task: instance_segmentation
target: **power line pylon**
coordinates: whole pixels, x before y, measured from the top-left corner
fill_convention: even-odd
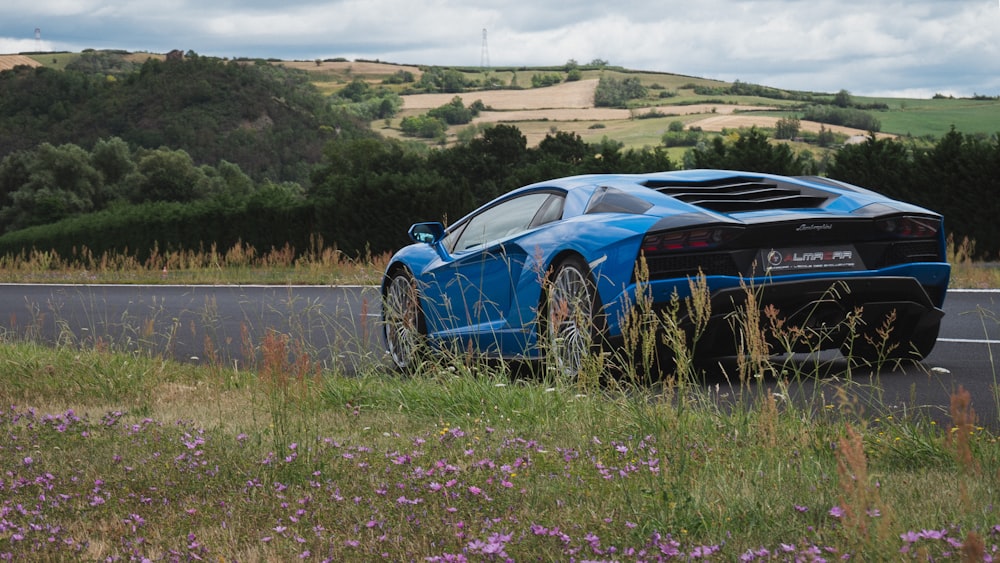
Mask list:
[[[487,40],[487,29],[483,27],[482,34],[481,64],[480,64],[482,72],[486,72],[489,70],[490,64]]]

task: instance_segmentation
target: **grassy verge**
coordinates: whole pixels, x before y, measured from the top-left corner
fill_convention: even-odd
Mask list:
[[[952,423],[946,427],[921,419],[899,419],[867,403],[860,417],[851,379],[830,383],[840,387],[838,402],[802,408],[784,392],[766,393],[751,366],[739,387],[760,399],[731,401],[685,377],[670,378],[660,386],[514,374],[509,368],[441,355],[405,377],[377,367],[351,376],[318,368],[286,335],[270,334],[257,344],[258,360],[245,368],[178,364],[141,354],[6,340],[0,348],[0,557],[8,559],[293,560],[591,560],[638,561],[709,558],[720,560],[984,560],[1000,557],[1000,448],[994,435],[976,425],[967,392],[952,396]]]

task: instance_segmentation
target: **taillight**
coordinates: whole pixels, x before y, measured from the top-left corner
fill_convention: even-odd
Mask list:
[[[647,234],[643,240],[642,249],[644,253],[694,251],[711,249],[730,241],[737,237],[743,229],[728,227],[721,228],[702,228],[677,231],[671,231]]]
[[[928,238],[937,236],[939,232],[941,224],[940,220],[934,218],[910,216],[899,216],[895,217],[887,218],[876,221],[876,225],[879,231],[896,238]]]

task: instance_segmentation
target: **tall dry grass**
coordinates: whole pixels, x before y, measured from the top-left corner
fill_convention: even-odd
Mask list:
[[[222,249],[213,244],[206,248],[195,250],[168,250],[153,248],[146,259],[140,260],[134,252],[104,252],[96,255],[86,247],[81,247],[65,257],[53,251],[32,250],[13,255],[0,256],[0,282],[120,283],[175,283],[290,284],[377,283],[390,257],[388,253],[349,257],[335,246],[325,245],[320,237],[315,237],[309,249],[299,252],[289,246],[260,250],[239,241],[228,249]]]

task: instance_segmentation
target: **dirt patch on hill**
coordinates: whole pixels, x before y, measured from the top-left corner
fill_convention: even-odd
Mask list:
[[[706,131],[720,131],[727,129],[749,128],[755,126],[765,128],[775,128],[780,118],[772,116],[735,114],[737,115],[715,115],[689,123],[687,127],[698,127]],[[800,130],[819,134],[821,128],[850,136],[866,136],[868,132],[857,129],[802,120],[800,124]],[[896,138],[895,134],[877,133],[876,138]]]
[[[456,96],[460,97],[466,106],[480,99],[486,106],[495,110],[545,110],[557,108],[593,108],[594,93],[598,79],[591,79],[563,83],[550,87],[519,90],[490,90],[453,94],[423,94],[403,96],[404,110],[421,109],[431,109],[447,104]]]
[[[42,64],[27,56],[21,55],[0,55],[0,71],[12,69],[16,66],[27,65],[25,66],[35,67],[42,66]]]
[[[551,121],[602,121],[627,120],[655,110],[663,115],[672,116],[694,115],[714,112],[720,115],[727,115],[742,111],[761,111],[775,108],[759,106],[721,105],[699,104],[684,106],[662,106],[633,110],[613,108],[571,108],[529,109],[506,111],[484,111],[473,121],[492,123],[496,122]]]
[[[418,79],[422,73],[418,67],[374,62],[322,61],[317,65],[315,61],[282,61],[281,64],[287,67],[301,70],[338,73],[348,73],[367,76],[379,75],[390,76],[401,70],[411,72]]]

